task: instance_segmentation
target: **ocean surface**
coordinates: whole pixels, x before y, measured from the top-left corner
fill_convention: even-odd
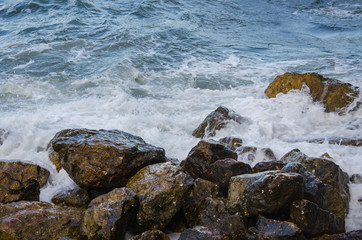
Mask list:
[[[325,113],[321,105],[313,102],[306,92],[294,92],[269,100],[264,94],[264,90],[275,77],[286,72],[317,72],[324,76],[341,80],[362,88],[362,0],[212,0],[197,1],[177,0],[101,0],[0,0],[0,127],[8,132],[8,137],[0,147],[0,159],[30,161],[51,170],[51,178],[41,192],[41,200],[49,201],[54,194],[77,187],[63,169],[58,174],[48,158],[47,144],[58,131],[67,128],[116,129],[140,136],[148,143],[164,148],[167,156],[183,160],[199,140],[191,136],[192,132],[210,112],[223,105],[252,121],[249,125],[230,124],[216,135],[214,139],[232,135],[243,139],[244,145],[271,148],[278,159],[295,147],[311,157],[318,157],[327,152],[349,174],[362,173],[362,147],[309,143],[307,139],[337,137],[362,137],[362,107],[345,115]],[[346,224],[347,230],[362,229],[362,207],[358,200],[362,198],[362,184],[351,184],[352,198]],[[258,155],[252,165],[261,160]]]

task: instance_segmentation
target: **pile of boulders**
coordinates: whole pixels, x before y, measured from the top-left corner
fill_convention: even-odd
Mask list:
[[[194,134],[201,139],[180,164],[172,159],[167,159],[163,149],[146,143],[142,138],[117,130],[66,129],[56,134],[49,144],[49,157],[58,170],[64,169],[80,188],[55,196],[52,200],[53,204],[38,201],[40,188],[45,184],[49,176],[49,171],[30,163],[0,161],[0,239],[124,239],[127,232],[135,235],[130,239],[137,240],[155,239],[167,240],[169,232],[180,232],[179,240],[194,239],[339,239],[343,238],[362,239],[362,231],[345,233],[345,218],[349,208],[349,176],[328,157],[314,158],[306,155],[297,149],[293,149],[278,160],[270,149],[244,146],[241,139],[229,136],[217,141],[208,138],[232,121],[241,124],[249,124],[251,121],[238,115],[225,107],[221,107],[208,116]],[[256,154],[264,154],[263,161],[251,167],[250,163],[254,160]],[[354,177],[356,182],[360,182],[359,175]],[[240,156],[246,156],[245,161],[240,161]]]

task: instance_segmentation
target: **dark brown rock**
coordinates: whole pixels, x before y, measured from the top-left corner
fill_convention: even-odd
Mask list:
[[[302,230],[298,228],[298,226],[291,222],[273,220],[262,216],[259,216],[257,220],[256,226],[249,229],[247,236],[247,240],[262,240],[266,239],[279,240],[306,240],[305,236],[303,235]]]
[[[182,168],[171,163],[167,162],[168,163],[161,163],[148,166],[139,171],[136,175],[132,177],[127,185],[127,187],[135,191],[140,200],[140,205],[137,217],[138,223],[142,229],[147,230],[161,229],[165,228],[174,216],[181,208],[187,195],[188,195],[194,180],[191,177],[188,173],[184,172]]]
[[[286,94],[293,89],[302,89],[303,86],[307,86],[314,101],[323,103],[325,108],[326,112],[338,112],[349,106],[359,95],[359,89],[356,87],[354,87],[350,84],[341,82],[341,81],[325,78],[319,74],[313,73],[297,74],[299,73],[286,73],[276,77],[272,83],[268,87],[265,92],[268,97],[272,98],[276,97],[277,94],[282,93]]]
[[[45,185],[49,176],[49,172],[45,169],[33,164],[22,162],[0,161],[0,203],[6,203],[23,200],[35,201],[39,200],[40,188]]]
[[[316,239],[317,240],[339,240],[343,239],[352,240],[361,240],[362,238],[362,230],[356,230],[358,231],[353,231],[344,233],[329,235],[324,235]]]
[[[303,199],[304,200],[299,200],[294,202],[290,208],[290,213],[291,221],[295,223],[307,236],[316,236],[324,234],[330,234],[339,233],[344,231],[344,226],[339,221],[336,215],[320,208],[315,204],[307,200]]]
[[[170,240],[170,238],[166,234],[159,230],[149,230],[131,238],[128,240]]]
[[[239,124],[241,124],[245,122],[249,122],[250,121],[235,112],[223,106],[219,106],[215,111],[211,112],[197,128],[193,131],[192,135],[198,138],[206,138],[215,136],[216,132],[217,131],[223,128],[230,122],[235,122]]]
[[[271,214],[275,213],[281,209],[287,207],[295,200],[303,198],[303,179],[301,175],[296,173],[287,173],[279,171],[268,171],[252,174],[246,174],[232,177],[230,181],[227,206],[230,213],[235,214],[239,214],[246,217],[256,216],[260,214]]]
[[[138,199],[135,193],[131,189],[125,188],[117,188],[106,194],[102,195],[92,200],[88,209],[83,212],[81,227],[81,233],[88,239],[109,239],[109,240],[122,238],[128,226],[135,217],[138,203]]]
[[[207,173],[210,165],[218,160],[221,160],[229,158],[237,160],[237,154],[228,146],[212,140],[202,140],[192,149],[185,160],[181,162],[181,166],[194,178],[200,178],[207,179],[208,175]]]
[[[229,238],[224,234],[216,230],[211,230],[206,227],[200,226],[196,226],[196,227],[188,229],[181,234],[178,240],[228,240]]]
[[[81,211],[76,209],[57,206],[43,202],[31,202],[21,201],[7,204],[0,204],[0,235],[2,240],[13,239],[33,240],[34,239],[45,240],[52,239],[69,238],[80,239],[80,235],[79,228],[81,216]]]
[[[249,146],[244,146],[240,147],[236,150],[239,157],[242,161],[253,162],[257,158],[263,161],[276,161],[276,158],[273,152],[270,148],[260,148]]]
[[[7,138],[9,134],[9,132],[7,130],[0,128],[0,145],[4,144],[3,143]]]
[[[67,193],[62,193],[57,195],[52,198],[52,202],[57,205],[74,207],[79,208],[87,208],[87,207],[91,200],[91,198],[89,194],[86,190],[82,189],[77,189],[66,192]]]
[[[252,170],[253,170],[253,173],[263,172],[265,171],[276,170],[280,170],[287,164],[280,161],[263,161],[265,162],[260,162],[255,165]]]
[[[221,139],[219,139],[219,143],[220,141],[221,143],[229,145],[233,150],[235,150],[242,146],[243,141],[242,140],[242,139],[235,137],[225,137]]]
[[[142,138],[117,130],[100,130],[78,129],[66,129],[56,134],[49,144],[51,161],[55,164],[58,170],[62,167],[66,170],[69,175],[81,188],[90,189],[109,189],[124,186],[131,177],[139,170],[143,167],[152,164],[166,161],[164,149],[147,144]]]

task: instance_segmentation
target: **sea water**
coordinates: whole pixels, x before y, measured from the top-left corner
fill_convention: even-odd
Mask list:
[[[226,128],[218,132],[214,139],[229,136],[242,137],[244,145],[270,148],[278,158],[296,147],[311,157],[318,157],[327,152],[342,169],[350,174],[362,173],[362,152],[361,147],[308,143],[309,139],[336,137],[362,138],[362,107],[347,114],[326,113],[321,105],[312,101],[307,91],[297,91],[271,99],[266,98],[264,92],[269,83],[278,75],[288,72],[314,72],[362,87],[362,2],[358,0],[218,0],[211,1],[163,0],[124,0],[120,1],[102,0],[0,0],[0,127],[10,133],[0,148],[0,159],[14,159],[30,161],[48,169],[51,173],[48,183],[41,191],[41,200],[50,201],[53,195],[77,187],[65,171],[57,172],[48,158],[47,144],[58,131],[67,128],[119,129],[141,137],[148,143],[164,148],[168,157],[183,160],[199,140],[191,136],[192,132],[210,112],[222,105],[251,120],[249,125],[229,124]],[[346,224],[347,230],[362,229],[362,206],[358,200],[362,198],[362,184],[350,184],[352,196]],[[258,155],[252,165],[261,160]]]

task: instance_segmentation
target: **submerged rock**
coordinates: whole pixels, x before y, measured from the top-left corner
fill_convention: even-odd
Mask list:
[[[65,193],[58,194],[52,198],[52,202],[57,205],[74,207],[79,208],[87,208],[87,207],[91,200],[91,198],[89,194],[86,190],[82,189],[74,189],[76,190],[72,190]]]
[[[166,163],[161,163],[148,166],[139,171],[137,174],[132,177],[127,185],[127,187],[132,189],[139,197],[140,201],[140,205],[137,217],[137,221],[141,228],[145,230],[162,229],[166,227],[176,213],[180,210],[183,203],[190,190],[194,180],[185,172],[180,167],[168,162]]]
[[[304,200],[294,201],[290,209],[290,215],[291,219],[306,235],[311,236],[316,236],[321,235],[327,233],[331,234],[343,232],[344,230],[344,222],[342,225],[339,221],[336,215],[320,208],[315,204],[307,200],[303,199]]]
[[[273,98],[280,93],[286,94],[293,89],[302,89],[303,86],[307,86],[310,90],[310,94],[315,102],[321,102],[324,106],[326,112],[338,112],[349,106],[359,95],[359,89],[355,87],[350,84],[339,81],[333,79],[325,78],[321,75],[314,73],[307,73],[303,74],[293,73],[286,73],[276,77],[272,83],[268,87],[265,92],[268,97]]]
[[[303,198],[303,180],[302,176],[296,173],[287,173],[279,171],[268,171],[258,173],[241,175],[232,177],[230,181],[227,206],[229,211],[234,214],[239,214],[246,217],[256,216],[260,214],[271,214],[275,213],[281,209],[287,207],[295,200]]]
[[[230,122],[235,122],[239,124],[241,124],[245,122],[249,122],[250,121],[235,112],[223,106],[219,106],[215,111],[211,112],[197,128],[193,131],[192,135],[198,138],[206,138],[215,136],[217,131],[223,128]]]
[[[81,218],[81,211],[76,209],[58,206],[43,202],[33,202],[22,201],[6,204],[0,204],[0,235],[3,240],[12,239],[10,240],[19,239],[30,240],[34,239],[43,240],[54,239],[69,238],[80,239],[79,227]]]
[[[357,174],[353,174],[350,178],[350,181],[355,184],[361,184],[362,182],[362,173],[355,173]]]
[[[129,239],[130,240],[170,240],[170,238],[166,234],[159,230],[151,230],[144,232]]]
[[[334,144],[348,146],[354,146],[358,147],[362,146],[362,139],[360,138],[347,138],[339,137],[335,137],[333,138],[329,138],[325,139],[325,138],[316,139],[308,140],[308,142],[313,143],[318,143],[322,144],[326,142],[326,141],[330,144]]]
[[[81,224],[81,233],[88,239],[109,239],[109,240],[121,238],[124,234],[131,221],[135,218],[136,208],[138,205],[138,199],[135,193],[131,189],[125,188],[117,188],[106,194],[102,195],[92,200],[88,209],[84,211]]]
[[[45,169],[33,164],[21,162],[0,161],[0,203],[6,203],[23,200],[35,201],[39,200],[40,188],[44,186],[48,178],[50,173]]]
[[[238,158],[242,160],[243,161],[250,162],[254,162],[255,159],[259,159],[263,161],[276,161],[276,158],[273,152],[270,148],[260,148],[249,146],[243,146],[239,148],[236,151],[238,155]]]
[[[9,134],[9,132],[7,130],[0,128],[0,145],[2,145],[7,138]]]
[[[51,161],[56,165],[57,169],[64,168],[72,179],[81,187],[87,189],[109,189],[124,186],[127,182],[137,171],[146,166],[152,164],[166,161],[164,149],[147,144],[142,138],[117,130],[100,130],[78,129],[66,129],[56,134],[49,144]]]
[[[220,141],[218,142],[229,145],[233,150],[235,150],[242,146],[243,140],[239,138],[235,137],[225,137],[218,140]]]
[[[202,226],[196,226],[196,227],[185,230],[180,236],[178,240],[228,240],[229,238],[224,234],[223,233],[216,230],[210,230],[209,228]]]
[[[262,240],[266,239],[281,240],[293,239],[294,240],[306,240],[305,236],[303,235],[302,231],[298,226],[291,222],[273,220],[262,216],[259,216],[256,223],[256,227],[249,228],[247,239],[252,240]]]

